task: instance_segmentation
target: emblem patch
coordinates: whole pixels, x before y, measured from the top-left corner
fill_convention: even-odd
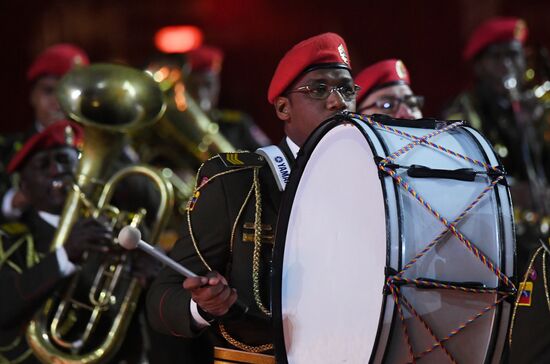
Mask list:
[[[187,210],[192,212],[200,196],[200,191],[196,190],[193,195],[189,201],[187,205]]]
[[[532,300],[533,286],[533,282],[525,282],[525,286],[522,281],[519,286],[519,291],[521,294],[518,303],[519,306],[531,306]]]
[[[406,78],[408,72],[407,71],[404,64],[401,60],[398,60],[395,64],[395,69],[398,76],[402,79]]]
[[[219,154],[223,163],[227,167],[233,168],[246,167],[260,167],[264,165],[265,161],[263,157],[257,154],[250,152],[239,152],[237,153],[223,153]]]
[[[348,55],[347,55],[344,47],[343,44],[340,44],[338,47],[338,51],[340,56],[342,60],[345,64],[349,65],[349,59]]]

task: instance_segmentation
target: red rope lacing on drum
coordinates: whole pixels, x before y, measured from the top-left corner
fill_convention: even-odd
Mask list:
[[[353,114],[353,116],[371,125],[412,140],[410,143],[378,162],[378,168],[390,176],[446,227],[442,232],[396,274],[387,278],[386,284],[393,297],[398,311],[409,352],[410,362],[414,363],[421,358],[440,347],[452,363],[457,363],[450,352],[445,348],[444,344],[486,313],[492,310],[501,302],[516,293],[516,288],[513,283],[492,261],[458,230],[457,225],[504,177],[498,168],[468,157],[436,144],[428,140],[438,135],[464,125],[462,121],[452,123],[443,128],[434,131],[422,137],[418,137],[375,121],[366,115]],[[418,145],[426,145],[481,167],[487,172],[497,172],[496,177],[491,182],[454,221],[450,222],[438,212],[421,196],[393,169],[387,166],[398,157],[410,151]],[[505,289],[493,288],[471,288],[442,283],[421,279],[411,279],[403,277],[404,273],[441,241],[449,231],[477,258],[496,275],[500,282],[504,283]],[[399,287],[402,285],[413,285],[417,287],[458,290],[465,292],[482,294],[489,293],[500,295],[494,302],[466,320],[444,337],[438,338],[429,325],[418,313],[401,292]],[[405,321],[403,306],[415,317],[419,320],[435,341],[432,346],[415,355]]]

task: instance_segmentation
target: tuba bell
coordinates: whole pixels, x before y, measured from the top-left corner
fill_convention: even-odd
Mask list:
[[[115,231],[128,223],[136,227],[142,223],[147,212],[143,209],[133,212],[126,212],[110,204],[113,194],[120,181],[131,175],[142,175],[151,180],[159,192],[160,200],[148,239],[155,241],[171,214],[174,202],[173,186],[156,169],[142,165],[129,166],[118,171],[108,181],[109,162],[122,152],[124,133],[153,124],[161,117],[166,108],[164,96],[157,83],[148,75],[138,70],[118,65],[98,64],[70,71],[60,82],[58,89],[58,98],[63,109],[68,116],[84,126],[84,143],[73,189],[69,191],[57,231],[52,242],[52,250],[63,245],[75,221],[82,216],[102,217]],[[120,348],[140,294],[141,288],[130,272],[133,256],[124,252],[99,255],[88,252],[81,269],[56,296],[50,298],[29,324],[27,331],[27,340],[35,355],[44,363],[96,363],[108,361]]]

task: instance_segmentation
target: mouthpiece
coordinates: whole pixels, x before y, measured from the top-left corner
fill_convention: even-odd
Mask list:
[[[124,248],[128,250],[132,250],[136,248],[138,244],[141,239],[141,232],[136,228],[132,226],[126,226],[119,232],[118,239],[118,243]]]

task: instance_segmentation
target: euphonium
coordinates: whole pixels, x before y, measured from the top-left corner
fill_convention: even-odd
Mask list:
[[[124,168],[116,173],[106,182],[105,172],[109,169],[108,162],[113,160],[121,151],[124,132],[152,124],[160,118],[166,107],[163,94],[154,80],[143,72],[122,66],[99,64],[71,71],[60,82],[57,94],[62,107],[67,115],[84,126],[84,143],[74,186],[68,195],[57,231],[52,242],[52,249],[62,246],[68,235],[74,222],[84,213],[89,216],[105,218],[113,228],[126,224],[137,226],[144,218],[146,211],[124,212],[110,204],[111,198],[118,183],[129,175],[136,174],[144,175],[153,181],[160,193],[160,203],[149,239],[155,241],[171,213],[174,199],[172,185],[155,170],[145,166],[132,166]],[[135,278],[129,273],[132,256],[124,253],[96,255],[90,253],[86,258],[81,271],[73,276],[65,288],[58,296],[50,298],[28,326],[27,339],[36,356],[44,363],[94,363],[105,362],[116,353],[121,344],[130,321],[141,289]]]

